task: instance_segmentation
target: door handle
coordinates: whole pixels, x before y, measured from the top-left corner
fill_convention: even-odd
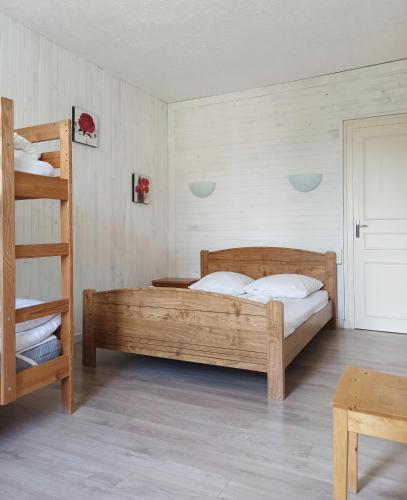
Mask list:
[[[361,224],[359,219],[356,219],[356,223],[355,225],[356,229],[355,234],[356,232],[356,238],[359,238],[360,236],[360,228],[365,228],[369,226],[366,224]]]

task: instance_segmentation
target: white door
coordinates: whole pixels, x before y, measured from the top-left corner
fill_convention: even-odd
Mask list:
[[[346,125],[347,159],[351,163],[353,200],[353,225],[352,230],[353,260],[354,323],[356,328],[407,333],[407,114],[396,115],[349,121]]]

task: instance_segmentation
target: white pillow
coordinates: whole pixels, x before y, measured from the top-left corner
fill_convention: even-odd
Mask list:
[[[245,292],[248,293],[265,298],[304,298],[318,290],[324,286],[322,282],[314,278],[308,276],[296,274],[276,274],[258,279],[245,287]]]
[[[14,149],[22,151],[31,157],[33,158],[31,159],[38,160],[40,157],[41,153],[38,152],[33,144],[29,141],[15,132],[14,135]]]
[[[245,275],[233,272],[220,271],[212,273],[202,278],[197,282],[189,286],[190,289],[232,295],[239,295],[245,293],[245,287],[255,280]]]

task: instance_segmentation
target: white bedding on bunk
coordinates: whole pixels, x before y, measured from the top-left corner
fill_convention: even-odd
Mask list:
[[[17,333],[33,329],[43,324],[52,319],[56,315],[52,314],[45,317],[37,318],[32,320],[24,321],[26,322],[16,324],[16,333]],[[44,303],[43,301],[38,300],[34,299],[16,298],[16,309],[27,307]]]
[[[32,329],[16,333],[16,353],[20,352],[32,347],[41,342],[54,333],[61,323],[61,315],[56,315],[46,322]]]
[[[51,177],[57,176],[59,171],[50,164],[46,162],[39,160],[34,159],[28,155],[21,151],[15,150],[14,158],[15,160],[15,171],[25,172],[26,173]]]
[[[32,174],[53,177],[58,175],[58,171],[49,163],[39,160],[40,154],[31,142],[14,132],[14,166],[16,171]]]
[[[61,323],[61,315],[56,315],[46,322],[32,329],[16,333],[16,352],[17,354],[28,349],[33,347],[39,344],[46,339],[57,330]],[[0,354],[2,349],[1,346],[1,341],[0,344]]]
[[[16,324],[16,352],[18,353],[28,349],[40,343],[46,339],[57,330],[57,329],[61,324],[61,315],[58,314],[53,315],[28,321],[22,323]],[[20,308],[43,303],[44,302],[32,299],[16,299],[16,308]],[[0,353],[1,351],[1,342],[0,344]]]
[[[299,299],[275,299],[284,304],[284,336],[287,337],[295,331],[299,326],[313,315],[325,307],[329,300],[329,296],[327,290],[319,290],[309,295],[308,297]],[[257,296],[246,294],[243,294],[238,297],[265,304],[271,300]]]

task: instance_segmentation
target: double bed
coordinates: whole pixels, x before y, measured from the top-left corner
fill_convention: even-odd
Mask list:
[[[266,304],[249,297],[240,297],[187,289],[163,288],[126,289],[105,291],[85,290],[83,313],[83,362],[85,366],[96,366],[96,348],[203,363],[263,372],[267,374],[269,399],[285,399],[285,369],[294,358],[325,325],[335,326],[336,308],[336,257],[334,252],[320,253],[295,249],[271,247],[246,247],[209,252],[204,249],[201,253],[201,277],[220,271],[240,273],[255,279],[276,274],[298,274],[316,278],[324,284],[322,290],[305,299],[269,300]]]

